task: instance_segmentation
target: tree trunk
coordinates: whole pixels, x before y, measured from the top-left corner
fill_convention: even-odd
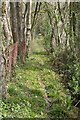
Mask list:
[[[18,2],[14,3],[16,4],[16,8],[17,18],[17,22],[18,32],[19,42],[23,41],[23,31],[22,26],[23,28],[22,19],[22,11],[21,7],[22,3]]]
[[[51,38],[50,43],[50,52],[53,53],[53,44],[54,32],[54,28],[52,28]]]
[[[15,2],[10,2],[10,6],[11,20],[11,26],[13,39],[13,42],[16,43],[16,41],[19,41],[18,32],[17,18],[16,10],[16,6]]]
[[[10,43],[11,39],[11,35],[10,22],[8,16],[7,10],[6,6],[7,8],[6,2],[3,2],[2,5],[2,12],[3,24],[4,36],[7,42],[7,47]]]
[[[31,10],[32,4],[32,0],[29,0],[31,1],[27,3],[27,11],[28,9],[26,22],[27,26],[27,32],[26,33],[27,43],[28,49],[30,44],[31,38]]]
[[[7,97],[7,86],[9,79],[10,81],[9,74],[9,66],[8,64],[7,71],[6,70],[6,64],[9,60],[9,56],[8,55],[9,53],[9,49],[7,49],[8,51],[5,51],[3,48],[4,47],[3,42],[4,41],[1,37],[2,41],[1,39],[1,44],[0,45],[3,45],[1,46],[2,50],[1,48],[0,55],[0,65],[1,71],[0,69],[1,75],[0,75],[2,82],[2,97],[5,98]],[[6,45],[6,48],[8,48],[9,44],[10,46],[11,38],[11,33],[10,22],[8,16],[7,6],[6,2],[3,2],[2,5],[2,16],[3,24],[2,22],[3,30],[2,31],[3,33]],[[7,52],[7,56],[6,54]]]

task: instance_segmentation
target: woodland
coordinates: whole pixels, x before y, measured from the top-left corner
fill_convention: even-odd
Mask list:
[[[45,119],[43,118],[50,119],[57,119],[67,120],[71,119],[80,120],[80,2],[34,2],[31,0],[28,2],[20,1],[22,2],[10,2],[10,0],[5,1],[1,2],[0,7],[0,118],[4,119],[7,118],[26,118]]]

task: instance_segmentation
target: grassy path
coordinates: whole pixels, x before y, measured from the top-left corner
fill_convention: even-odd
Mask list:
[[[60,82],[60,78],[51,68],[51,67],[48,56],[40,44],[33,47],[38,48],[36,49],[35,50],[26,61],[25,65],[18,65],[16,71],[16,75],[11,82],[8,89],[8,99],[5,106],[4,102],[3,104],[3,108],[2,113],[4,117],[20,117],[25,118],[23,117],[30,118],[41,118],[60,117],[64,117],[70,109],[70,99],[71,99],[68,93],[68,91],[65,91],[63,86]]]

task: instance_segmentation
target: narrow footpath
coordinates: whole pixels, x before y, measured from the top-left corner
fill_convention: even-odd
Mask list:
[[[31,51],[32,51],[29,56],[30,57],[26,59],[26,63],[24,65],[18,64],[16,70],[16,75],[11,82],[8,88],[8,105],[9,109],[6,113],[8,113],[5,115],[5,111],[2,112],[3,116],[10,117],[25,118],[23,117],[30,118],[41,118],[60,117],[64,117],[67,113],[66,114],[68,104],[70,104],[70,99],[69,92],[67,91],[65,91],[65,89],[60,81],[61,77],[60,79],[59,75],[52,70],[52,67],[49,60],[49,57],[40,42],[38,45],[36,42],[35,46],[33,43],[33,47],[37,49],[32,50],[34,49],[32,47]]]

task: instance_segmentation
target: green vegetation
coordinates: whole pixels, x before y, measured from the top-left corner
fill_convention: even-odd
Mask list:
[[[0,52],[0,79],[2,83],[0,85],[0,89],[2,97],[0,112],[1,113],[0,117],[7,118],[37,118],[48,118],[66,119],[72,118],[70,119],[76,118],[74,119],[80,118],[80,73],[80,2],[34,2],[30,0],[30,2],[11,2],[8,0],[6,2],[2,2],[0,9],[1,9],[2,13],[0,24],[1,28],[0,27],[1,33]]]
[[[45,50],[44,50],[42,45],[41,44],[41,40],[39,43],[39,41],[35,44],[33,44],[33,46],[34,48],[36,44],[36,50],[35,48],[32,54],[31,52],[30,55],[25,64],[24,65],[20,63],[16,66],[16,74],[13,78],[9,85],[8,90],[8,99],[3,101],[2,104],[2,109],[1,107],[3,117],[12,118],[34,118],[44,118],[57,117],[61,118],[72,117],[76,117],[77,115],[77,109],[74,107],[72,105],[71,97],[68,89],[65,89],[62,83],[61,82],[61,77],[57,73],[52,70],[52,66],[48,55],[47,55]]]

